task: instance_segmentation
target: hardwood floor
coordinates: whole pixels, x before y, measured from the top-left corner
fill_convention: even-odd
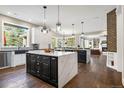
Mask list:
[[[78,75],[73,78],[69,83],[64,86],[66,88],[96,88],[100,87],[105,88],[103,87],[108,88],[123,87],[121,83],[121,73],[118,72],[112,69],[108,68],[105,66],[106,62],[106,56],[92,56],[91,59],[91,63],[87,64],[79,63],[79,71]],[[0,70],[0,87],[3,88],[53,88],[55,87],[51,85],[31,75],[26,73],[25,66],[18,66],[20,67],[11,68]]]
[[[123,87],[121,81],[122,80],[121,77],[121,73],[107,67],[106,66],[106,61],[107,57],[105,56],[92,56],[91,59],[91,63],[89,64],[79,64],[79,71],[78,75],[74,78],[67,84],[66,83],[65,87],[69,87],[69,88],[73,87],[74,89],[74,87],[79,88],[83,87],[84,88],[100,88],[98,87],[105,88],[119,87]]]

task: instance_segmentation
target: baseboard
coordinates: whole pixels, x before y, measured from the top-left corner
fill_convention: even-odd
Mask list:
[[[12,66],[11,65],[12,68],[25,65],[27,64],[18,64],[20,65]]]
[[[116,67],[108,65],[106,65],[107,67],[112,69],[118,71]]]
[[[27,65],[25,64],[18,64],[20,65],[16,65],[15,67]]]
[[[122,70],[118,69],[117,68],[117,72],[122,72]]]
[[[10,66],[5,66],[7,67],[1,67],[0,69],[3,69],[10,68]]]
[[[21,66],[25,66],[27,64],[21,64],[16,66],[10,67],[12,66],[1,67],[0,70],[9,68],[13,68]]]

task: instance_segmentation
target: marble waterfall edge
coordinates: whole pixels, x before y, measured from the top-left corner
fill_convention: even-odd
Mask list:
[[[58,87],[62,87],[69,82],[72,78],[78,74],[78,66],[77,53],[76,52],[68,55],[65,55],[58,57]]]

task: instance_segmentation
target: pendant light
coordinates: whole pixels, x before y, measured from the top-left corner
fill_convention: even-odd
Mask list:
[[[61,27],[60,18],[60,6],[58,4],[58,22],[56,24],[56,31],[59,32],[61,31]]]
[[[43,6],[44,12],[44,17],[43,22],[43,26],[41,30],[41,32],[46,33],[48,33],[49,30],[46,25],[46,12],[47,6]]]
[[[74,30],[74,24],[72,24],[72,36],[74,36],[75,35]]]
[[[85,44],[85,38],[83,30],[83,26],[84,22],[81,22],[82,28],[81,38],[82,40],[82,47],[84,50]]]

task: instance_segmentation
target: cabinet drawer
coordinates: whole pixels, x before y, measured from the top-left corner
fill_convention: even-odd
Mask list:
[[[36,60],[36,55],[30,55],[31,60]]]
[[[36,57],[37,62],[40,62],[42,57],[39,55]]]
[[[47,56],[42,56],[42,60],[43,58],[45,60],[51,58]]]
[[[42,62],[46,62],[50,61],[50,57],[44,56],[42,56]]]

